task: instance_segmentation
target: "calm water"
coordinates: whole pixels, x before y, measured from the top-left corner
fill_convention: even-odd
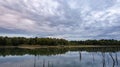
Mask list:
[[[1,48],[0,51],[0,67],[120,67],[120,50],[119,50],[120,48],[50,48],[36,49],[32,50],[28,49],[9,48],[10,49]]]

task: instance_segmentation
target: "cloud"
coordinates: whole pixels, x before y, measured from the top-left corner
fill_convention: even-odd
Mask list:
[[[120,39],[119,34],[120,25],[119,21],[120,23],[119,17],[120,19],[120,0],[100,0],[99,3],[95,0],[90,0],[92,1],[86,0],[68,0],[70,1],[62,0],[20,0],[14,0],[16,1],[8,0],[1,0],[0,3],[0,32],[1,36],[3,33],[10,35],[18,34],[23,35],[29,34],[30,35],[42,37],[50,37],[63,38],[72,40],[81,39],[94,39],[109,38]]]

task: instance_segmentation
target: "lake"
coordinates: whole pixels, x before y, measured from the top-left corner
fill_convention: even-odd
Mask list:
[[[88,48],[49,48],[33,49],[29,49],[13,48],[0,48],[0,67],[120,67],[120,48],[112,47],[90,48],[86,47]]]

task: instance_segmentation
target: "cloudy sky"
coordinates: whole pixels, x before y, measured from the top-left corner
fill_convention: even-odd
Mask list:
[[[90,39],[120,39],[120,0],[77,0],[13,0],[0,0],[0,35],[3,36],[16,36],[35,37],[35,36],[42,37],[49,37],[64,38],[70,40],[76,40],[81,39],[79,40]]]

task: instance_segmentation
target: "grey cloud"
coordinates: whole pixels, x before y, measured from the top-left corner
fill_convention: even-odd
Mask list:
[[[0,3],[0,33],[13,34],[21,34],[25,35],[26,34],[30,34],[34,36],[45,37],[53,37],[71,39],[94,39],[109,38],[120,39],[120,36],[119,38],[118,34],[109,34],[112,33],[119,33],[120,23],[119,16],[120,18],[120,1],[110,0],[100,0],[100,2],[99,3],[94,0],[88,1],[90,0],[68,0],[70,1],[64,0],[40,0],[42,1],[36,0],[18,0],[14,1],[10,0],[1,0]]]

